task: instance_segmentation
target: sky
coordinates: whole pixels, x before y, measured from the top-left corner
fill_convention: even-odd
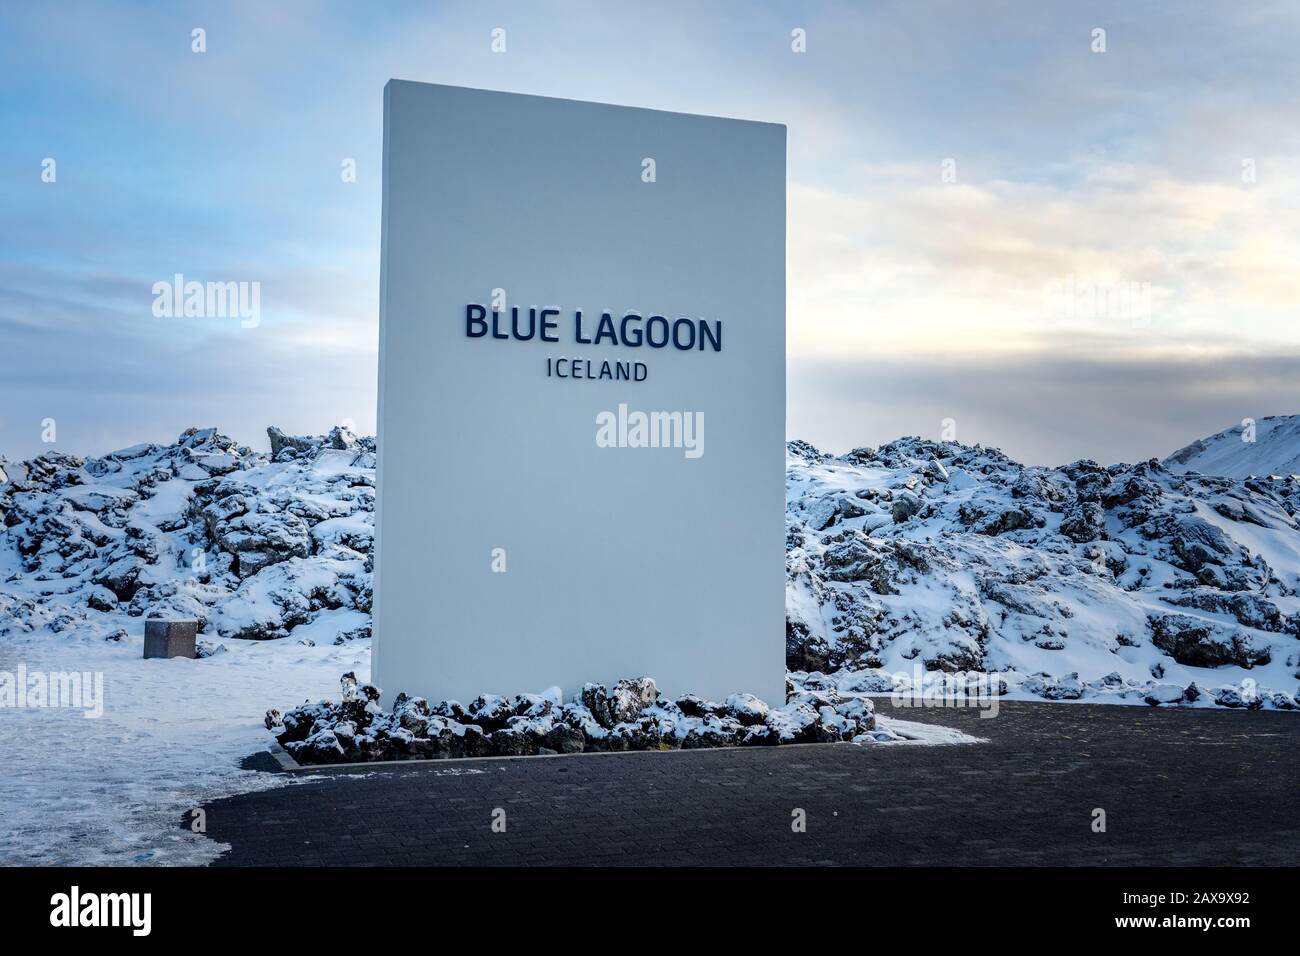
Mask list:
[[[1058,464],[1084,457],[1110,463],[1155,457],[1247,418],[1300,412],[1300,56],[1300,6],[1292,2],[940,2],[808,3],[588,2],[29,4],[0,7],[0,455],[16,460],[52,449],[95,455],[142,441],[172,441],[186,426],[211,426],[262,449],[267,425],[316,434],[343,420],[372,434],[376,399],[383,84],[397,78],[779,122],[788,125],[787,434],[837,453],[911,434],[995,446],[1027,464]],[[180,273],[190,280],[260,282],[260,320],[155,316],[154,284]],[[505,52],[492,51],[495,29],[505,30]],[[193,51],[195,28],[204,30],[205,52]],[[505,139],[475,148],[521,148]]]

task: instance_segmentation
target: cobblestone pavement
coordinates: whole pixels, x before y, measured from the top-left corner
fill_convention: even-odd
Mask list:
[[[208,836],[233,847],[215,865],[479,864],[860,865],[1207,865],[1300,863],[1300,822],[1295,809],[1300,780],[1300,714],[1010,702],[996,719],[981,719],[972,711],[895,710],[882,699],[880,713],[951,726],[987,739],[986,744],[942,747],[835,745],[443,762],[413,766],[349,769],[308,775],[297,785],[219,800],[207,807]],[[1094,807],[1106,812],[1106,833],[1092,832]],[[505,833],[492,832],[493,812],[505,810]],[[794,810],[806,813],[806,832],[792,832]]]

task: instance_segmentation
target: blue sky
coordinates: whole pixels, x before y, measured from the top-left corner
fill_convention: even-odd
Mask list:
[[[42,452],[42,420],[57,421],[59,449],[94,454],[143,440],[170,440],[187,425],[212,425],[262,448],[265,425],[316,433],[345,418],[369,432],[374,424],[383,84],[394,77],[775,121],[789,126],[789,433],[837,451],[913,433],[935,437],[950,418],[961,441],[989,443],[1030,462],[1145,459],[1248,417],[1300,412],[1296,263],[1300,254],[1300,10],[1294,3],[920,3],[825,4],[554,2],[522,3],[47,4],[5,7],[0,19],[0,453],[14,459]],[[191,279],[260,281],[262,323],[253,330],[224,319],[156,319],[151,285],[178,272]],[[1138,306],[1064,307],[1056,291],[1064,286],[1144,290]],[[206,30],[207,53],[191,53],[192,28]],[[491,52],[491,30],[506,29],[507,52]],[[807,31],[807,53],[791,52],[793,28]],[[356,159],[357,182],[340,179],[342,159]],[[41,182],[44,158],[56,159],[57,182]],[[1106,52],[1092,52],[1094,28],[1105,29]],[[520,148],[506,140],[477,149]]]

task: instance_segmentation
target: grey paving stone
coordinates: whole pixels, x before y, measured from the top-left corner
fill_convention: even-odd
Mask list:
[[[881,711],[904,719],[949,725],[990,740],[980,746],[763,748],[475,762],[482,774],[447,774],[448,763],[315,776],[305,784],[232,797],[208,805],[208,836],[232,847],[215,865],[301,864],[520,865],[1203,865],[1300,863],[1300,821],[1293,812],[1299,779],[1300,715],[1067,704],[1004,703],[999,717],[985,720],[968,711],[898,710],[882,700]],[[806,810],[807,833],[791,833],[791,810]],[[507,833],[491,833],[491,812],[506,809]],[[1090,830],[1095,806],[1107,810],[1107,833]]]

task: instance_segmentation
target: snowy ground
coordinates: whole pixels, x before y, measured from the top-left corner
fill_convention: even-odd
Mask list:
[[[0,707],[8,765],[0,780],[0,863],[183,864],[210,861],[222,847],[178,827],[187,811],[226,794],[288,784],[295,778],[239,770],[239,760],[266,747],[265,709],[338,696],[342,672],[368,678],[375,445],[341,429],[310,439],[270,431],[273,455],[258,454],[209,429],[187,431],[172,445],[139,445],[90,461],[52,452],[26,463],[0,462],[0,701],[6,674],[80,671],[103,674],[104,716],[87,720],[78,709]],[[787,664],[837,674],[794,674],[795,680],[831,680],[840,694],[876,695],[936,680],[935,670],[997,671],[1013,699],[1292,709],[1300,665],[1300,477],[1215,478],[1183,472],[1212,465],[1227,474],[1291,475],[1300,417],[1262,420],[1255,445],[1230,429],[1159,462],[1109,467],[1081,461],[1055,469],[1024,468],[992,449],[909,439],[835,458],[792,442],[787,477]],[[204,643],[225,650],[204,660],[142,661],[145,614],[199,619]],[[909,722],[881,700],[877,742],[903,745],[974,742],[944,728]],[[511,693],[541,688],[484,688],[485,692]]]
[[[219,854],[223,846],[178,828],[184,813],[220,796],[291,783],[292,779],[238,769],[240,759],[266,747],[270,739],[261,721],[268,704],[336,695],[341,671],[369,672],[369,642],[310,647],[290,641],[228,642],[229,652],[204,660],[142,660],[142,622],[134,619],[124,640],[110,644],[97,637],[39,633],[0,638],[0,671],[102,671],[105,713],[95,720],[69,708],[7,708],[1,712],[8,770],[0,777],[0,864],[165,865],[205,864]]]
[[[311,783],[301,778],[238,769],[241,759],[267,747],[271,739],[262,722],[267,707],[338,696],[340,673],[353,670],[364,680],[370,671],[370,640],[333,645],[328,621],[316,624],[316,647],[291,641],[224,641],[227,651],[205,659],[142,660],[142,620],[123,618],[128,637],[108,643],[98,634],[37,632],[0,638],[0,672],[98,672],[103,674],[103,716],[91,719],[72,708],[7,708],[2,712],[9,771],[0,777],[0,864],[158,865],[203,865],[219,855],[225,846],[181,829],[177,823],[192,809],[223,796],[277,786]],[[979,740],[946,728],[882,717],[879,726],[897,739],[880,743],[925,745],[975,743]],[[343,616],[333,626],[346,628],[351,622]]]

